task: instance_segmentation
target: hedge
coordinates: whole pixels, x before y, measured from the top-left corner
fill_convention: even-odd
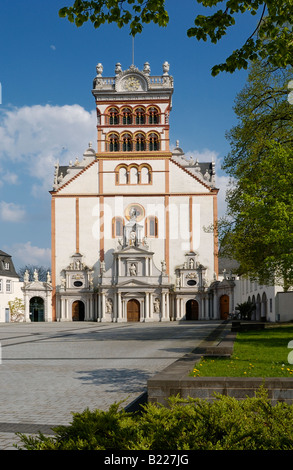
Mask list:
[[[36,436],[31,436],[18,433],[20,440],[19,449],[34,450],[216,450],[293,450],[293,406],[280,402],[273,406],[269,401],[267,391],[262,387],[254,397],[240,400],[218,394],[213,402],[197,399],[182,400],[178,397],[170,397],[168,407],[149,403],[142,406],[142,412],[136,413],[130,413],[121,408],[121,403],[114,403],[107,411],[97,410],[91,411],[87,409],[81,413],[74,413],[72,423],[68,426],[60,426],[53,428],[54,436],[46,436],[40,433]]]

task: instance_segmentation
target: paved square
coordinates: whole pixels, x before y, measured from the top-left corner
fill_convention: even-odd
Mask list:
[[[2,354],[2,362],[0,366],[0,382],[2,398],[0,406],[0,449],[11,449],[11,442],[16,442],[14,432],[35,432],[39,429],[43,431],[59,424],[70,424],[73,412],[81,412],[86,408],[107,410],[112,403],[124,400],[122,407],[129,404],[146,390],[147,380],[183,355],[191,351],[212,331],[222,322],[214,322],[122,323],[90,323],[84,322],[56,323],[0,324],[0,338]]]

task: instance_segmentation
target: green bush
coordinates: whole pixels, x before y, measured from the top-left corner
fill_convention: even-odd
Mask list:
[[[228,396],[217,395],[212,403],[198,399],[183,400],[176,397],[170,398],[168,407],[151,404],[143,405],[143,413],[128,413],[123,410],[119,410],[120,404],[114,404],[106,412],[99,410],[92,411],[86,410],[82,413],[74,413],[72,423],[68,426],[61,426],[54,428],[55,437],[48,437],[40,434],[36,437],[19,434],[24,449],[31,450],[211,450],[293,450],[293,407],[285,403],[278,403],[272,406],[268,398],[266,390],[260,389],[254,398],[247,398],[243,400],[237,400]]]

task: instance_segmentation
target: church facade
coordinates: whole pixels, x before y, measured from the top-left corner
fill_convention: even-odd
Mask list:
[[[206,229],[217,221],[217,198],[218,190],[215,186],[215,170],[213,162],[201,163],[185,155],[177,141],[175,149],[170,148],[170,125],[169,118],[172,108],[173,78],[169,73],[169,64],[165,61],[161,75],[152,76],[148,62],[141,71],[133,65],[123,72],[121,64],[116,64],[114,76],[103,76],[103,66],[98,63],[92,89],[97,115],[97,140],[96,151],[91,143],[81,157],[65,166],[56,165],[52,197],[52,321],[94,321],[133,322],[210,319],[224,318],[232,307],[231,302],[234,284],[231,280],[218,281],[217,233]],[[228,306],[223,302],[225,295]]]

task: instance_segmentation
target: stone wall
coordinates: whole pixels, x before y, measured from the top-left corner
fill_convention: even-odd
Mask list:
[[[249,377],[240,378],[236,377],[190,377],[189,374],[193,369],[196,363],[203,355],[216,356],[229,356],[233,349],[235,334],[229,333],[223,340],[217,343],[204,342],[193,352],[184,356],[150,379],[149,378],[147,386],[148,392],[148,402],[155,403],[160,403],[167,406],[169,397],[178,395],[182,398],[198,398],[210,401],[215,400],[215,394],[219,394],[234,397],[239,400],[248,397],[253,397],[260,387],[264,386],[268,393],[269,398],[274,405],[278,400],[289,404],[293,404],[293,378],[271,377],[267,378]]]

